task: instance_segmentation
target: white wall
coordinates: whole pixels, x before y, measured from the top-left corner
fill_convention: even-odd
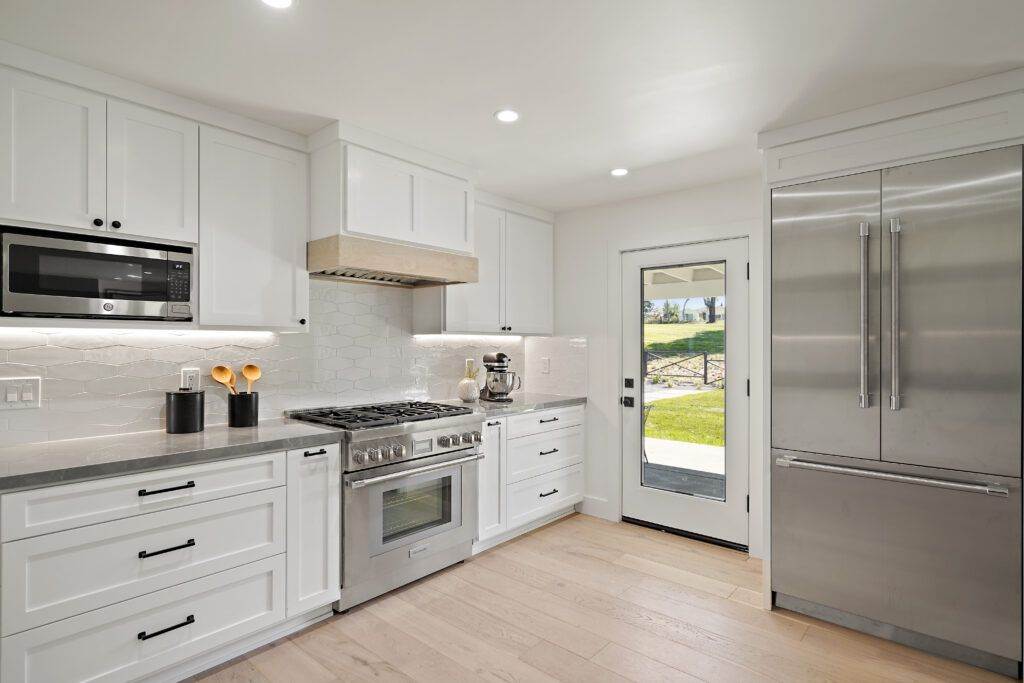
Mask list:
[[[763,418],[762,379],[763,375],[764,324],[762,186],[760,177],[755,175],[712,185],[627,201],[563,212],[556,215],[555,242],[555,334],[587,337],[588,356],[587,479],[583,512],[617,521],[621,512],[620,409],[620,257],[621,251],[734,237],[748,236],[751,268],[750,291],[750,374],[751,378],[750,429],[750,550],[759,557],[763,546],[762,498]]]

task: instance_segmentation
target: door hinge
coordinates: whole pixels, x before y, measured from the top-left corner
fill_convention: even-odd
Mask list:
[[[749,377],[746,381],[746,394],[749,398],[750,394],[750,381]]]
[[[746,279],[750,281],[750,265],[749,260],[746,264]]]
[[[750,509],[750,498],[749,493],[746,497],[746,512],[749,513]]]

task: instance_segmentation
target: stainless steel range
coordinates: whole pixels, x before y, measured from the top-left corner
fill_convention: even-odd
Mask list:
[[[395,402],[381,404],[301,410],[288,413],[290,418],[338,428],[341,434],[343,470],[341,599],[334,606],[339,612],[469,557],[477,523],[477,461],[484,457],[480,449],[482,417],[466,407],[424,402]]]

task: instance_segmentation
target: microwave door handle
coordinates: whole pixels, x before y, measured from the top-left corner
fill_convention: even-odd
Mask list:
[[[484,459],[485,455],[481,453],[453,460],[412,469],[364,479],[350,480],[346,482],[349,487],[355,489],[378,483],[385,482],[434,471],[447,468],[456,465],[468,463]]]

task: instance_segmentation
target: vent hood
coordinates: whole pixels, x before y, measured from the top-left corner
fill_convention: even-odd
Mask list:
[[[313,278],[345,280],[404,287],[415,287],[478,282],[478,259],[471,256],[347,235],[334,235],[309,242],[307,246],[307,269]]]

